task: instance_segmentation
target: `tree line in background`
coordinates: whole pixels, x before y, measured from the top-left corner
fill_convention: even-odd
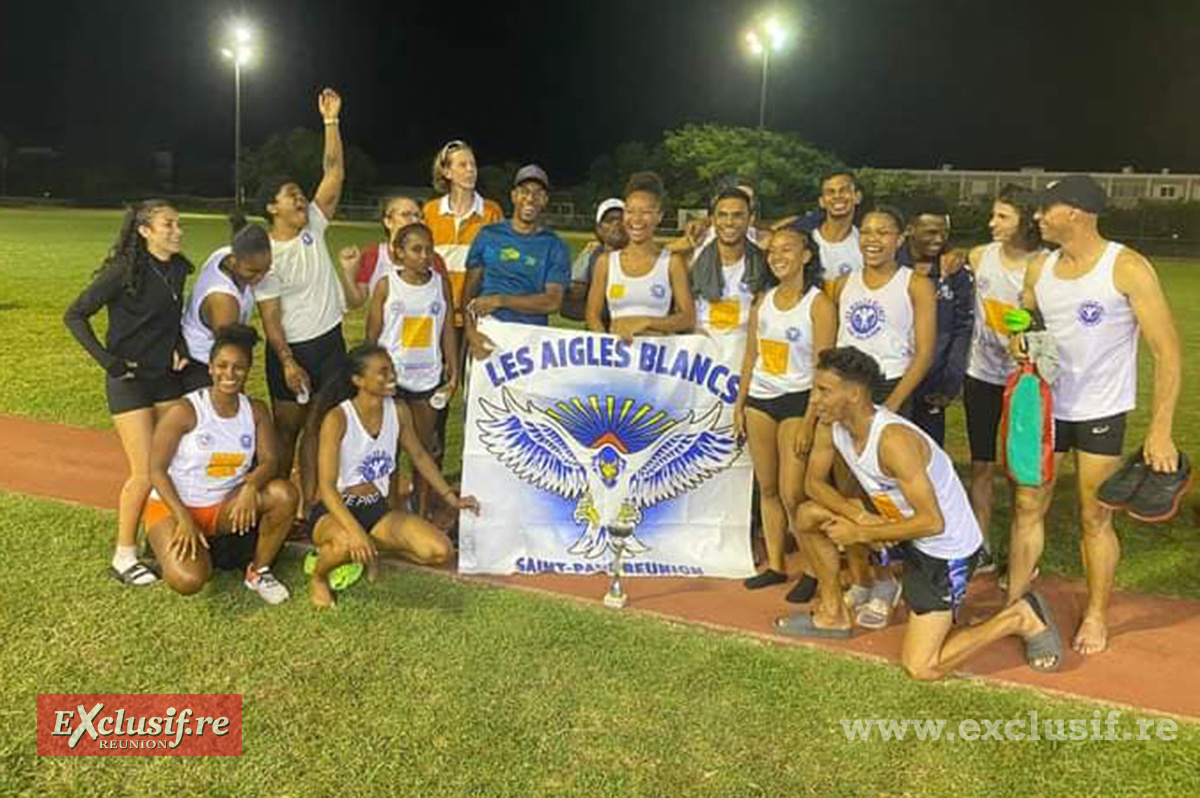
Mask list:
[[[553,202],[573,205],[577,217],[586,218],[602,198],[620,195],[630,173],[646,170],[658,171],[667,187],[666,210],[706,207],[718,178],[733,173],[754,179],[758,187],[761,217],[769,220],[814,207],[822,174],[845,166],[836,155],[813,146],[795,134],[710,124],[690,124],[665,132],[659,142],[628,141],[593,160],[582,183],[555,193]],[[68,155],[23,157],[18,149],[0,135],[0,196],[50,196],[108,205],[126,198],[164,193],[203,196],[229,184],[231,167],[223,163],[191,163],[185,157],[171,162],[168,176],[146,154],[117,153],[99,163],[77,163]],[[1200,242],[1200,202],[1142,201],[1133,208],[1110,208],[1101,219],[1107,235],[1123,240],[1162,242],[1161,253],[1171,254],[1173,242]],[[261,180],[288,174],[308,188],[319,182],[323,141],[319,131],[300,128],[276,135],[242,154],[246,197],[252,199]],[[362,148],[351,144],[346,148],[346,199],[367,205],[396,183],[427,185],[429,157],[416,159],[401,169],[404,177],[384,183],[383,172],[394,178],[398,171],[381,169]],[[931,191],[928,185],[912,175],[863,168],[854,170],[867,197],[903,204],[905,198]],[[958,204],[955,197],[947,197],[953,208],[952,236],[973,239],[986,238],[991,203]],[[508,208],[510,182],[518,163],[480,163],[479,190]]]

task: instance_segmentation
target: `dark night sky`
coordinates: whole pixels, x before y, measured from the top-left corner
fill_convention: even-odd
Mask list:
[[[218,158],[232,146],[232,74],[217,52],[225,21],[243,9],[257,27],[264,58],[244,77],[247,145],[295,125],[318,126],[314,95],[326,83],[344,95],[343,135],[386,165],[428,157],[443,140],[461,137],[473,141],[482,162],[540,160],[561,183],[582,178],[592,158],[629,139],[656,140],[662,130],[690,121],[756,124],[759,65],[742,51],[742,24],[765,5],[737,0],[560,0],[556,2],[340,2],[311,0],[48,2],[6,0],[0,39],[0,132],[17,144],[46,144],[101,154],[129,144],[171,147],[183,157]],[[772,63],[768,125],[797,133],[855,165],[934,167],[947,161],[960,167],[1137,168],[1200,172],[1200,3],[1184,0],[1113,4],[1018,0],[796,0],[778,5],[800,24],[800,40]]]

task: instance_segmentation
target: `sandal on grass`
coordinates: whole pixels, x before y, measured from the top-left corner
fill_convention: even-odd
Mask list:
[[[119,571],[114,567],[109,567],[109,575],[126,586],[139,587],[151,586],[160,578],[150,567],[141,562],[136,562],[123,571]]]
[[[1038,592],[1029,592],[1022,597],[1028,604],[1037,617],[1047,626],[1044,630],[1025,640],[1027,664],[1036,671],[1048,673],[1059,670],[1064,656],[1064,648],[1050,603]],[[1053,656],[1053,664],[1038,664],[1037,660],[1044,660]]]
[[[775,622],[775,629],[778,633],[789,636],[834,639],[849,639],[852,634],[851,628],[829,628],[816,626],[811,613],[799,613],[789,616],[778,617]]]

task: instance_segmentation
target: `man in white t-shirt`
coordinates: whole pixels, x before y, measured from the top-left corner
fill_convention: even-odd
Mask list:
[[[341,327],[346,305],[344,282],[349,278],[335,265],[325,240],[325,232],[336,211],[344,182],[343,147],[339,131],[340,96],[328,87],[319,94],[318,106],[324,122],[324,173],[311,204],[298,184],[288,179],[269,180],[260,191],[264,214],[268,221],[272,250],[272,269],[254,289],[268,343],[266,369],[275,425],[279,436],[281,477],[286,478],[291,472],[297,437],[305,425],[310,397],[334,376],[344,363],[346,349]],[[301,448],[301,467],[306,504],[315,493],[315,445]]]

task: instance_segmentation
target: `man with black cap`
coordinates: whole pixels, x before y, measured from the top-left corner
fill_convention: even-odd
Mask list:
[[[476,329],[476,318],[490,314],[500,321],[548,325],[548,315],[560,311],[566,284],[570,281],[570,261],[568,249],[560,237],[540,224],[540,218],[548,202],[550,183],[546,173],[537,165],[527,165],[517,172],[511,194],[513,212],[512,219],[484,227],[473,242],[466,258],[467,274],[464,291],[464,301],[468,310],[465,328],[468,345],[473,356],[478,359],[486,357],[493,348],[493,343]]]
[[[1075,450],[1082,535],[1082,551],[1089,597],[1072,647],[1083,655],[1103,652],[1108,644],[1107,610],[1120,550],[1110,511],[1098,501],[1099,486],[1119,468],[1127,415],[1136,405],[1137,349],[1139,330],[1149,344],[1156,365],[1151,419],[1143,447],[1144,461],[1157,478],[1169,482],[1179,470],[1179,453],[1172,438],[1172,424],[1181,384],[1180,344],[1170,310],[1153,267],[1141,254],[1102,237],[1096,223],[1107,201],[1103,189],[1088,175],[1070,175],[1052,183],[1037,198],[1037,218],[1043,238],[1061,248],[1033,261],[1026,273],[1022,298],[1025,309],[1039,312],[1057,347],[1061,371],[1053,385],[1053,409],[1055,420],[1055,473],[1067,452]],[[1019,488],[1010,554],[1008,599],[1011,604],[1026,593],[1044,544],[1044,518],[1054,490],[1053,482],[1038,488]]]

